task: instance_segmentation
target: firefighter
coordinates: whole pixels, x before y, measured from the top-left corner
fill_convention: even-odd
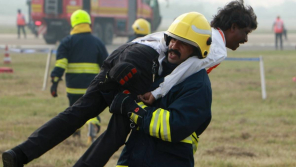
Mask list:
[[[175,85],[181,83],[184,79],[203,68],[208,68],[206,73],[209,73],[223,61],[227,56],[227,48],[234,51],[240,46],[238,45],[248,41],[248,35],[257,28],[257,17],[251,6],[244,6],[243,2],[236,1],[232,1],[218,11],[211,23],[212,31],[212,39],[213,39],[209,53],[205,59],[199,59],[194,56],[190,57],[178,66],[170,75],[166,76],[160,87],[148,93],[143,96],[139,96],[142,101],[152,103],[155,99],[159,99],[161,97],[165,97],[169,90]],[[110,122],[107,131],[102,134],[79,160],[75,166],[83,166],[83,164],[89,164],[95,166],[104,166],[110,157],[122,145],[118,144],[117,149],[111,150],[104,149],[104,144],[116,136],[118,138],[116,129],[120,129],[123,124],[113,124]],[[151,47],[158,51],[162,56],[167,50],[163,41],[163,32],[158,32],[135,40],[132,42],[140,43]],[[118,117],[112,116],[113,120],[118,120]],[[233,17],[237,18],[234,20],[230,19]],[[154,98],[152,100],[148,98]],[[112,131],[114,132],[112,136]]]
[[[20,33],[21,29],[23,32],[24,38],[26,38],[26,34],[25,27],[26,23],[25,20],[25,16],[22,14],[20,9],[18,9],[17,20],[17,25],[18,39],[20,38],[20,35],[21,31]]]
[[[204,68],[188,77],[182,82],[174,86],[166,95],[149,107],[140,102],[140,103],[135,102],[129,94],[120,93],[115,97],[110,106],[110,112],[116,114],[121,114],[131,119],[138,127],[133,129],[118,161],[118,166],[140,167],[143,166],[157,166],[161,167],[166,166],[174,167],[187,166],[194,166],[193,154],[196,150],[199,136],[209,125],[211,118],[211,110],[212,94],[210,80]],[[205,18],[200,14],[193,12],[178,16],[165,33],[166,39],[168,46],[168,53],[164,58],[162,62],[163,70],[161,74],[156,76],[155,81],[151,87],[155,88],[163,81],[165,76],[170,73],[180,64],[190,57],[195,56],[201,59],[208,55],[211,42],[211,27]]]
[[[71,22],[72,28],[71,35],[64,38],[61,42],[57,50],[56,61],[55,66],[52,72],[51,71],[52,85],[50,91],[53,97],[58,97],[57,90],[58,84],[62,77],[65,72],[66,79],[66,90],[69,101],[70,107],[81,97],[82,97],[90,83],[99,72],[104,60],[105,60],[108,55],[106,48],[99,38],[96,37],[91,34],[91,27],[90,29],[91,20],[89,15],[86,11],[80,10],[76,10],[71,16]],[[87,121],[88,129],[88,144],[93,141],[100,129],[100,120],[99,116]],[[80,128],[72,135],[80,137]]]
[[[142,18],[140,18],[136,20],[135,21],[132,26],[132,28],[134,32],[134,34],[130,36],[129,37],[128,42],[130,42],[135,39],[139,37],[142,37],[147,35],[151,33],[151,27],[150,23],[146,20]]]

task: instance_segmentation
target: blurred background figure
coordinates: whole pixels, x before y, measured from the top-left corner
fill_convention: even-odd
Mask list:
[[[105,60],[108,55],[106,47],[100,39],[91,34],[91,28],[90,26],[91,22],[90,15],[86,11],[82,10],[76,10],[71,16],[71,22],[72,30],[69,36],[65,37],[61,42],[57,50],[55,67],[51,73],[52,85],[50,90],[52,97],[58,97],[57,90],[58,84],[62,77],[65,71],[67,98],[68,96],[70,107],[81,97],[85,94],[87,88],[91,82],[99,72],[104,60]],[[98,115],[86,123],[89,127],[88,138],[88,145],[93,141],[100,129],[100,119]],[[80,128],[72,135],[80,137]]]
[[[275,34],[275,49],[278,49],[278,39],[279,41],[281,50],[283,50],[283,46],[282,35],[285,28],[284,29],[284,24],[282,20],[281,21],[280,16],[277,16],[277,17],[273,25],[273,30]]]
[[[26,23],[24,15],[22,14],[20,9],[18,9],[17,20],[17,28],[18,38],[20,38],[20,34],[21,28],[23,32],[24,38],[26,38],[26,34],[25,27]]]
[[[134,32],[134,34],[130,36],[129,37],[128,42],[130,42],[135,39],[139,37],[142,37],[147,35],[151,33],[151,27],[150,23],[147,20],[140,18],[136,20],[135,21],[132,26],[132,28]]]

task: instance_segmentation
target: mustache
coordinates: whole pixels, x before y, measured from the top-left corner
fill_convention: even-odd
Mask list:
[[[172,52],[176,54],[179,58],[181,57],[181,53],[177,50],[173,49],[169,49],[168,52],[168,53]]]

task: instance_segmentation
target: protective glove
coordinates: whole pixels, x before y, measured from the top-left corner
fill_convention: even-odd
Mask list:
[[[140,126],[141,126],[143,118],[146,112],[146,110],[141,107],[131,98],[129,94],[122,93],[118,93],[113,100],[110,106],[110,113],[117,114],[127,115],[133,122]]]
[[[129,87],[127,86],[131,85],[131,82],[134,82],[140,75],[140,71],[139,71],[131,64],[126,62],[122,62],[117,64],[113,67],[106,74],[105,80],[99,83],[99,87],[101,91],[108,91],[113,90],[121,86],[126,87],[124,88],[129,89]]]
[[[58,82],[61,80],[59,77],[52,77],[52,81],[51,79],[52,85],[50,91],[50,92],[53,97],[57,97],[58,96],[57,93]]]

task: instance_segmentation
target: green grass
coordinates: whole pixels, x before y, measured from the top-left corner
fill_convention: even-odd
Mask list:
[[[200,137],[199,147],[195,156],[195,166],[201,167],[296,167],[296,149],[295,145],[296,135],[296,83],[292,81],[292,77],[296,75],[296,60],[295,51],[229,51],[228,57],[258,57],[262,54],[264,61],[267,96],[267,100],[262,100],[259,67],[259,62],[233,61],[225,61],[209,74],[212,84],[213,95],[212,112],[212,121],[208,128]],[[67,107],[68,101],[66,97],[64,80],[59,85],[59,94],[58,98],[52,98],[49,92],[50,80],[46,90],[42,91],[43,78],[46,60],[46,54],[11,54],[12,60],[11,65],[5,65],[13,68],[14,74],[0,74],[1,87],[0,92],[0,153],[17,145],[24,141],[33,131]],[[72,166],[88,147],[86,143],[86,128],[82,127],[82,139],[69,138],[39,158],[32,162],[27,166],[56,166],[61,167]],[[102,115],[102,130],[106,128],[110,115],[106,110]],[[120,152],[117,152],[110,160],[107,167],[115,166]],[[55,60],[52,59],[52,66]],[[0,67],[5,66],[1,63]]]

